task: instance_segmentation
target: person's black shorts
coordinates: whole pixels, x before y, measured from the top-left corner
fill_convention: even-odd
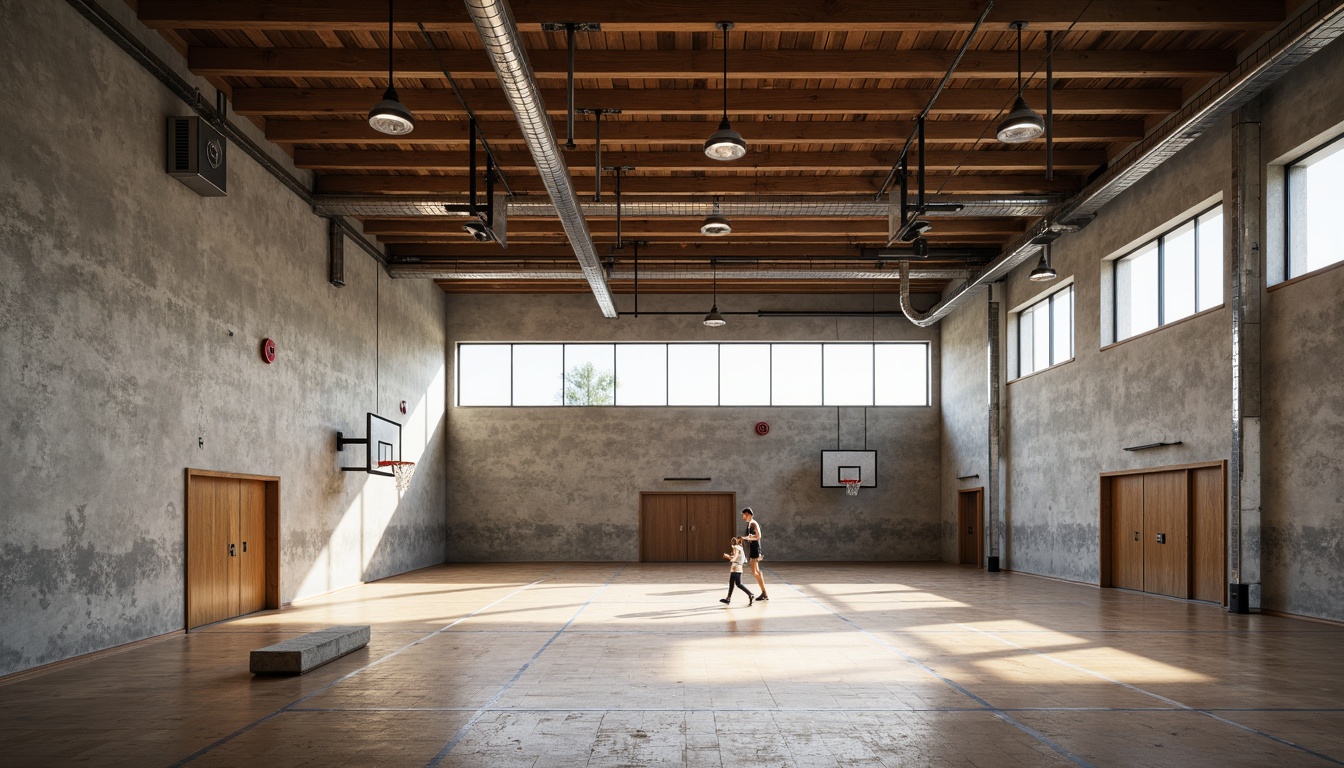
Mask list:
[[[748,559],[751,560],[761,558],[761,549],[759,541],[749,541]]]

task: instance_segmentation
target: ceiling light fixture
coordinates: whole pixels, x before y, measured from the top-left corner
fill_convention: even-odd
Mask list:
[[[704,152],[709,158],[722,161],[731,161],[739,159],[746,154],[746,143],[742,136],[731,127],[727,113],[727,82],[728,74],[727,51],[727,32],[733,28],[734,24],[726,21],[717,23],[717,28],[723,31],[723,107],[722,120],[717,129],[704,144]]]
[[[704,325],[710,327],[720,327],[726,325],[726,321],[720,313],[717,307],[717,269],[715,260],[711,260],[711,264],[713,272],[713,296],[712,307],[710,311],[705,317],[703,321]]]
[[[389,72],[387,89],[383,95],[383,99],[372,108],[368,115],[369,124],[375,131],[393,136],[408,134],[414,129],[414,119],[412,114],[399,100],[393,84],[393,0],[389,0],[388,23],[389,32],[388,47]]]
[[[1036,282],[1043,282],[1055,280],[1058,275],[1050,263],[1050,247],[1047,243],[1042,249],[1042,254],[1037,267],[1029,275],[1030,280]]]
[[[1022,30],[1029,24],[1024,21],[1014,21],[1010,26],[1017,31],[1017,54],[1018,64],[1017,97],[1010,112],[999,125],[996,134],[999,141],[1006,143],[1021,143],[1039,138],[1044,132],[1044,122],[1039,114],[1029,107],[1023,95],[1023,82],[1021,58],[1022,52]]]
[[[706,217],[700,229],[701,234],[712,237],[721,237],[730,234],[732,230],[729,220],[723,216],[718,214],[714,214]]]

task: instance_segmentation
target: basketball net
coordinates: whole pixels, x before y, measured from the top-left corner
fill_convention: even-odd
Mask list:
[[[846,494],[849,496],[858,496],[860,486],[862,481],[858,479],[853,479],[851,480],[848,479],[839,481],[844,484],[846,488]]]
[[[400,493],[408,490],[411,484],[412,478],[414,473],[415,463],[407,461],[379,461],[378,466],[382,468],[390,468],[394,475],[397,489]]]

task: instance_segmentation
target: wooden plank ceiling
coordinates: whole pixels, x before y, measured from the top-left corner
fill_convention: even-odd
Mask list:
[[[609,0],[512,0],[511,6],[560,144],[567,138],[567,34],[542,25],[600,23],[600,30],[575,33],[575,107],[621,111],[601,118],[601,164],[626,167],[620,182],[623,203],[681,203],[624,215],[619,245],[613,205],[594,210],[587,219],[614,293],[631,292],[635,257],[645,274],[640,292],[705,292],[716,273],[720,292],[882,292],[899,290],[898,280],[873,278],[873,271],[896,270],[876,254],[887,247],[888,224],[878,197],[915,125],[983,9],[983,3],[963,1],[789,0],[731,5],[703,0],[616,3]],[[398,137],[376,133],[365,118],[387,86],[388,4],[366,0],[128,0],[144,24],[157,30],[186,56],[190,69],[225,90],[236,113],[252,120],[314,175],[317,194],[389,202],[356,215],[392,257],[394,275],[434,277],[449,292],[588,292],[558,220],[544,209],[548,199],[478,35],[460,1],[398,0],[394,10],[395,88],[417,121],[413,133]],[[1025,209],[1006,212],[983,206],[929,216],[929,256],[916,269],[962,271],[981,265],[1027,228],[1045,206],[1068,196],[1211,80],[1233,69],[1240,52],[1285,18],[1284,4],[1252,0],[998,0],[927,116],[926,186],[931,200],[1028,201]],[[430,215],[414,201],[464,201],[470,184],[468,106],[501,167],[496,189],[512,191],[511,205],[538,203],[508,215],[507,248],[475,241],[462,230],[463,216]],[[1015,19],[1030,23],[1022,35],[1026,99],[1044,114],[1046,31],[1053,33],[1053,178],[1047,178],[1045,141],[1008,145],[995,140],[995,124],[1013,107],[1017,70]],[[746,156],[730,163],[707,159],[701,146],[723,116],[723,38],[715,22],[735,22],[728,35],[727,116],[749,144]],[[582,201],[594,201],[597,122],[579,113],[566,159]],[[712,238],[699,233],[706,205],[779,201],[778,211],[731,217],[732,235]],[[914,280],[914,291],[939,292],[951,278]],[[602,202],[613,203],[616,179],[610,171],[601,178]],[[868,203],[861,214],[810,203]],[[547,279],[522,279],[535,270]]]

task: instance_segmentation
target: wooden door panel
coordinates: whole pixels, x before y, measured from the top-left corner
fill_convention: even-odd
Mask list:
[[[684,562],[687,555],[686,521],[686,499],[681,495],[661,494],[649,494],[642,496],[640,538],[641,560],[645,562]]]
[[[691,562],[717,562],[722,560],[722,554],[730,549],[728,541],[734,534],[732,496],[727,494],[689,494],[685,497],[687,513],[687,560]]]
[[[1125,475],[1111,478],[1111,586],[1121,588],[1140,590],[1144,589],[1143,526],[1144,483],[1142,475]]]
[[[238,585],[240,615],[262,610],[266,605],[266,559],[265,532],[266,496],[265,485],[262,481],[246,480],[240,482],[238,552],[240,579]]]
[[[958,492],[958,548],[959,564],[981,565],[981,503],[982,495],[980,489]]]
[[[1148,592],[1182,598],[1189,598],[1189,527],[1188,474],[1185,469],[1150,473],[1143,476],[1143,589]]]
[[[235,586],[236,558],[230,558],[228,549],[237,508],[237,481],[222,478],[194,477],[190,485],[187,529],[188,547],[187,590],[187,628],[204,625],[236,615],[237,598]]]
[[[1225,490],[1226,481],[1222,466],[1191,469],[1191,560],[1191,598],[1223,604],[1224,600],[1226,575],[1226,548],[1225,539],[1226,517]]]

